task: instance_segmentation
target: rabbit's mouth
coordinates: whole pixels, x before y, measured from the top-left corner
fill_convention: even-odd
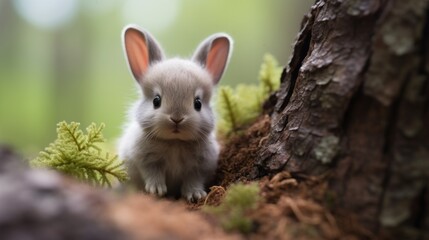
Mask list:
[[[172,133],[177,134],[181,133],[180,128],[179,130],[179,125],[177,124],[176,123],[173,127]]]

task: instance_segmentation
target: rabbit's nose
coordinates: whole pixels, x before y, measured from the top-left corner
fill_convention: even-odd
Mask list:
[[[176,118],[170,117],[170,120],[176,124],[178,124],[184,120],[183,116],[182,118]]]

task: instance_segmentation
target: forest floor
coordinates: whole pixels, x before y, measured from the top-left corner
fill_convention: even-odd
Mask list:
[[[132,239],[377,239],[356,221],[356,213],[340,211],[335,203],[335,195],[328,191],[329,173],[318,176],[311,176],[283,171],[271,176],[258,177],[256,165],[257,153],[270,132],[270,120],[268,116],[262,116],[243,132],[223,141],[225,146],[221,152],[218,170],[209,195],[197,203],[187,203],[183,200],[173,200],[156,198],[139,192],[130,192],[126,189],[112,191],[92,187],[50,170],[32,169],[13,166],[19,157],[6,148],[0,148],[0,185],[4,186],[0,190],[0,239],[9,239],[26,234],[33,239],[54,239],[60,236],[70,239],[124,239],[124,235]],[[237,231],[225,231],[219,219],[204,210],[205,206],[216,206],[222,203],[230,186],[238,182],[246,184],[253,182],[259,186],[259,198],[256,207],[245,212],[245,218],[251,221],[251,230],[244,234]]]
[[[231,184],[240,182],[244,183],[257,182],[260,189],[260,200],[256,208],[247,212],[247,217],[254,223],[251,232],[241,236],[247,239],[375,239],[371,232],[358,224],[355,213],[342,212],[335,208],[334,195],[328,191],[329,173],[319,176],[307,176],[303,174],[292,174],[284,170],[274,175],[255,179],[255,163],[258,151],[270,132],[270,120],[268,116],[262,116],[243,133],[229,139],[227,143],[228,147],[222,150],[215,185],[207,198],[195,204],[188,204],[188,209],[198,210],[205,205],[217,206],[222,202],[226,191]]]

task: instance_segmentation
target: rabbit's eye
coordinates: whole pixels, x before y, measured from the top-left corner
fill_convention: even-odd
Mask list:
[[[196,111],[200,111],[202,106],[201,99],[198,97],[196,97],[194,101],[194,107]]]
[[[156,95],[153,100],[153,105],[155,109],[159,108],[161,105],[161,97],[160,95]]]

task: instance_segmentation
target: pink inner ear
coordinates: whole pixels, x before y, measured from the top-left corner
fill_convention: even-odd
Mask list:
[[[229,43],[228,39],[224,38],[219,38],[214,40],[211,46],[211,48],[207,56],[206,67],[207,70],[212,74],[214,82],[214,84],[217,84],[225,68],[228,57],[229,49]]]
[[[134,76],[139,81],[147,69],[149,64],[149,55],[147,46],[144,37],[141,33],[136,30],[131,29],[126,32],[125,37],[125,46],[129,64],[131,70]]]

